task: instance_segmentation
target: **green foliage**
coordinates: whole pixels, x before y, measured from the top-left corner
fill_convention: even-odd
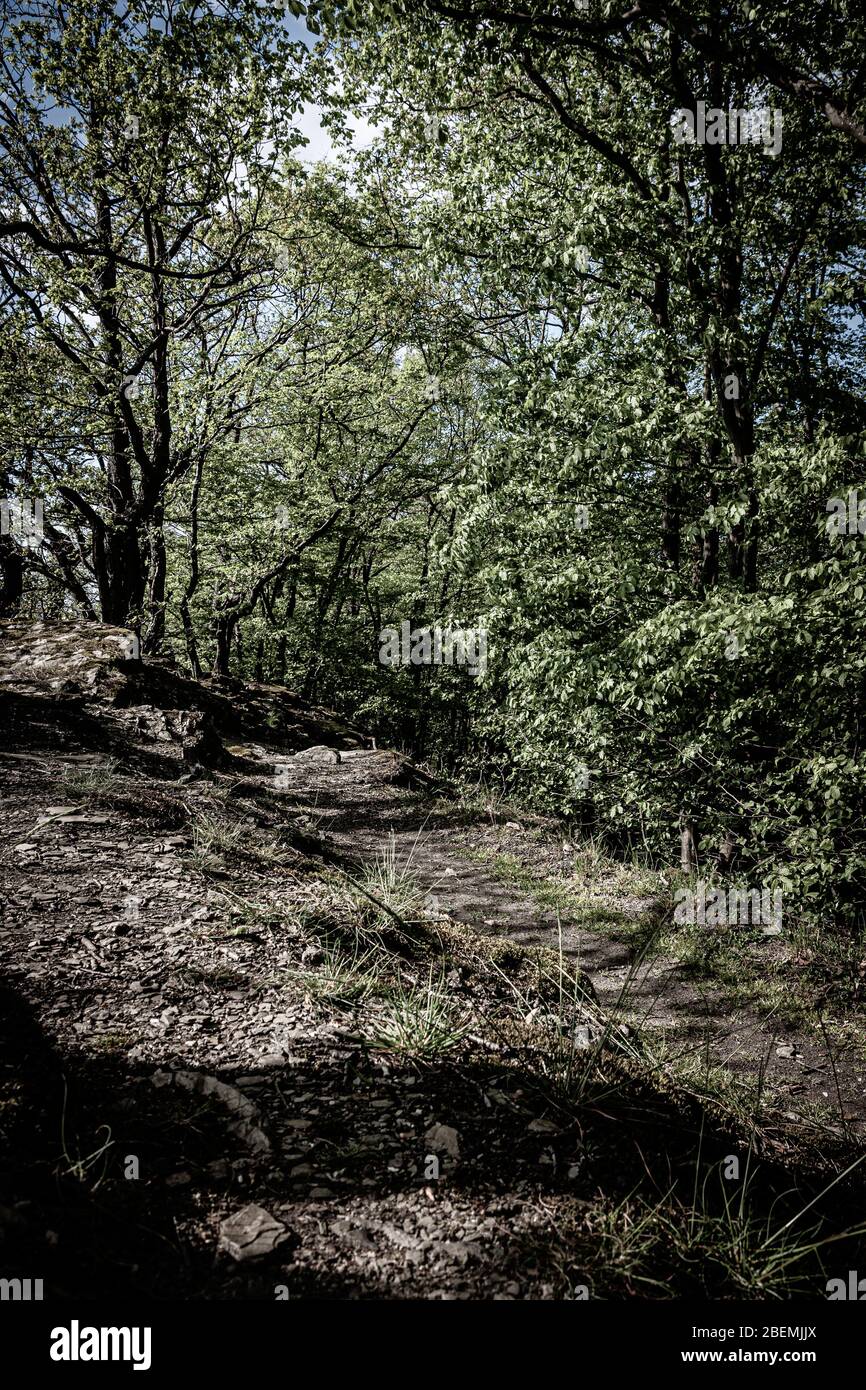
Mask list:
[[[385,740],[479,773],[622,847],[636,844],[671,862],[683,816],[695,823],[707,873],[723,838],[735,838],[749,881],[784,884],[791,912],[859,924],[864,885],[863,536],[828,533],[827,503],[864,486],[863,118],[843,94],[857,90],[863,21],[796,2],[779,12],[665,8],[665,18],[530,4],[510,17],[488,3],[334,4],[167,9],[138,0],[124,19],[98,0],[73,0],[62,28],[48,5],[26,22],[5,18],[10,56],[3,236],[11,252],[3,361],[4,489],[45,496],[50,522],[42,548],[27,553],[24,606],[39,614],[79,613],[135,624],[147,645],[201,671],[288,683],[368,725]],[[781,150],[676,143],[670,116],[700,100],[722,109],[772,106],[784,117]],[[488,668],[381,664],[380,631],[409,626],[482,624],[488,632]],[[315,98],[336,151],[327,166],[300,163],[294,115]],[[133,160],[118,128],[131,104],[141,122]],[[376,133],[365,149],[350,137],[359,114]],[[130,370],[143,381],[142,397],[128,400],[121,386]],[[22,196],[37,230],[18,225]],[[4,589],[16,587],[7,545]]]

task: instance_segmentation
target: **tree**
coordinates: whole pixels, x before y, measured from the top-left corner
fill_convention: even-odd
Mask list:
[[[146,615],[148,645],[156,649],[162,640],[165,579],[163,519],[166,490],[196,467],[197,454],[237,421],[232,396],[214,401],[192,363],[224,351],[240,320],[261,310],[269,287],[263,243],[265,194],[276,183],[282,151],[294,140],[289,119],[299,86],[296,52],[277,20],[250,3],[218,14],[205,6],[135,0],[119,9],[106,0],[71,0],[4,10],[5,55],[0,123],[0,235],[4,251],[0,272],[8,302],[29,325],[23,331],[48,368],[42,389],[50,395],[56,374],[69,383],[79,424],[73,438],[31,437],[22,421],[16,451],[34,449],[53,501],[61,498],[72,524],[56,523],[48,541],[57,565],[81,523],[88,535],[78,560],[105,621],[139,624]],[[190,400],[190,382],[206,393]]]

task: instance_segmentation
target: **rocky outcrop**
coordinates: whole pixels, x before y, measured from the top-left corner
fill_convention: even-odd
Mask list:
[[[95,704],[107,705],[117,711],[131,711],[127,721],[145,742],[179,746],[185,763],[211,765],[224,759],[224,744],[244,736],[290,752],[325,746],[332,762],[340,757],[337,750],[369,748],[371,740],[331,710],[311,705],[284,687],[224,678],[196,681],[183,676],[164,661],[141,659],[136,635],[128,630],[103,624],[53,624],[4,621],[0,623],[0,696],[58,699],[92,709]]]

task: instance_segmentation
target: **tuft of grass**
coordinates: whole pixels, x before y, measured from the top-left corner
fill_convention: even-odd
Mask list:
[[[588,980],[579,969],[571,969],[563,953],[560,930],[558,953],[551,959],[551,952],[538,957],[537,978],[533,985],[517,983],[511,974],[502,969],[494,955],[490,964],[512,991],[514,1013],[533,1043],[527,1060],[537,1078],[555,1103],[570,1106],[581,1105],[591,1088],[597,1090],[600,1057],[606,1052],[614,1052],[635,1061],[642,1054],[632,1032],[619,1022],[619,1008],[604,1013],[595,1002]]]
[[[92,1151],[86,1154],[75,1144],[73,1152],[73,1145],[67,1134],[67,1115],[68,1093],[67,1083],[64,1078],[64,1090],[60,1122],[62,1163],[57,1165],[59,1176],[74,1178],[79,1183],[89,1183],[93,1192],[100,1186],[106,1175],[108,1164],[108,1152],[114,1145],[111,1128],[106,1124],[100,1125],[97,1129],[95,1137],[99,1142],[101,1135],[105,1136]]]
[[[395,836],[392,830],[385,845],[380,848],[375,863],[368,867],[357,885],[383,909],[386,917],[396,917],[404,920],[422,914],[424,895],[415,878],[411,868],[412,851],[402,865],[398,861]]]
[[[825,1276],[823,1256],[834,1243],[860,1238],[866,1229],[863,1223],[833,1234],[821,1234],[821,1224],[813,1219],[814,1210],[825,1196],[863,1160],[857,1160],[805,1204],[791,1203],[795,1190],[778,1195],[769,1208],[755,1193],[754,1174],[748,1167],[741,1182],[726,1181],[718,1164],[706,1166],[703,1177],[700,1150],[688,1200],[673,1187],[654,1202],[632,1194],[617,1204],[599,1203],[590,1210],[589,1227],[594,1239],[599,1278],[608,1283],[619,1280],[630,1288],[666,1289],[665,1270],[676,1270],[679,1278],[690,1278],[704,1294],[764,1300],[814,1295],[816,1279]]]
[[[196,807],[190,814],[192,837],[191,859],[203,872],[220,866],[225,856],[243,851],[249,832],[248,827],[240,821],[227,818]]]
[[[633,847],[628,857],[613,857],[598,839],[589,837],[572,842],[573,855],[567,880],[579,897],[601,895],[605,897],[650,897],[662,893],[667,887],[667,878],[663,872],[649,864],[638,849]]]
[[[363,949],[357,936],[354,950],[350,951],[340,943],[322,943],[323,960],[315,969],[289,971],[289,978],[301,984],[311,995],[339,1004],[352,1005],[361,1004],[382,989],[385,970],[381,952],[371,948]]]
[[[457,1018],[454,1006],[441,980],[434,982],[432,965],[427,982],[407,987],[400,981],[394,988],[392,998],[366,1020],[364,1038],[370,1048],[412,1057],[427,1058],[439,1056],[456,1048],[466,1036],[469,1026],[468,1020]]]
[[[116,792],[122,781],[118,763],[114,758],[89,765],[64,765],[60,780],[60,786],[63,794],[73,799],[87,801]]]

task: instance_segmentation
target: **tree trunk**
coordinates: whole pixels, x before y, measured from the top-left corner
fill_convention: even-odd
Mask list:
[[[680,820],[681,855],[680,859],[681,869],[688,874],[698,868],[698,836],[693,821],[682,813]]]
[[[703,595],[715,587],[718,581],[719,567],[719,534],[718,527],[711,523],[703,533],[700,575],[700,588]],[[707,492],[708,508],[713,518],[718,503],[719,491],[717,483],[712,481]]]
[[[662,562],[666,569],[676,572],[679,570],[681,554],[681,488],[678,474],[672,471],[665,487],[661,540],[661,554]]]
[[[233,595],[219,601],[217,609],[214,628],[215,646],[215,655],[212,674],[224,677],[229,675],[230,669],[231,646],[239,615],[237,609],[237,597]]]
[[[13,616],[17,610],[23,591],[23,558],[15,542],[6,535],[0,538],[0,616],[7,617]]]
[[[197,589],[199,578],[198,505],[203,473],[204,454],[199,453],[197,460],[190,505],[190,532],[189,555],[190,568],[187,582],[180,603],[180,610],[191,676],[195,681],[201,678],[201,667],[196,638],[190,610],[190,603]]]
[[[161,504],[155,509],[151,526],[149,540],[149,567],[148,608],[150,615],[150,622],[144,648],[147,653],[153,654],[159,651],[163,643],[165,631],[166,574],[166,555],[164,529],[164,512]]]

